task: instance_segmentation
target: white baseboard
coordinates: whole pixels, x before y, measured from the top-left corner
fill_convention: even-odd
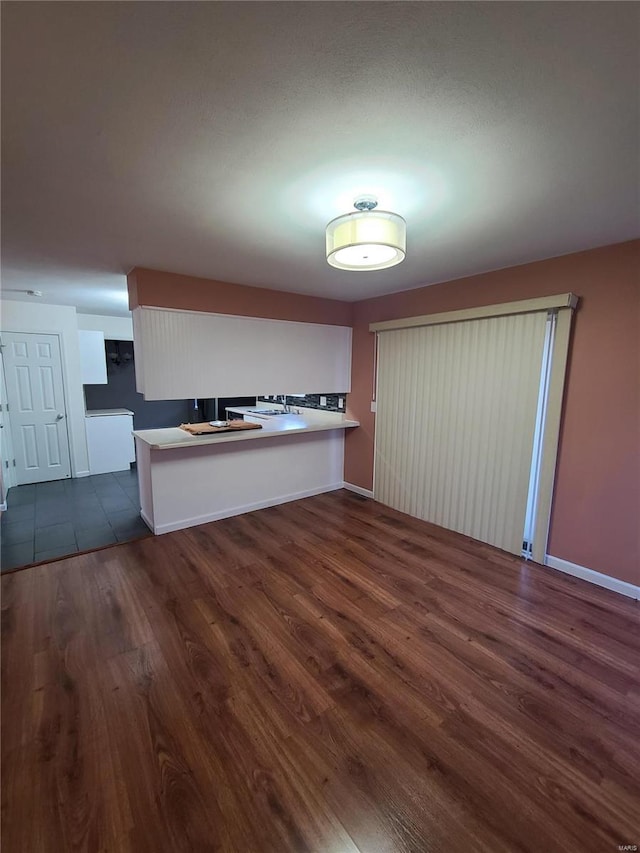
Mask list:
[[[640,586],[635,585],[607,575],[570,562],[566,560],[547,555],[545,559],[545,565],[597,585],[637,600],[640,599]]]
[[[145,522],[155,534],[162,534],[234,516],[243,514],[281,504],[294,501],[343,488],[343,482],[282,496],[276,498],[239,506],[221,511],[154,526],[142,511],[141,516]]]
[[[81,471],[77,471],[74,475],[73,473],[73,478],[81,478],[90,476],[91,474],[90,470],[83,470]]]
[[[373,499],[374,495],[372,490],[369,490],[347,482],[345,481],[342,485],[343,488],[351,491],[364,497]]]

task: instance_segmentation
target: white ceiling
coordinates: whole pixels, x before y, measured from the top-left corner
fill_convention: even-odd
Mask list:
[[[103,314],[126,313],[124,274],[135,265],[291,291],[354,300],[633,238],[638,235],[639,110],[638,105],[638,3],[187,2],[49,3],[2,3],[3,283],[6,298],[26,298],[14,290],[41,289],[45,300]],[[380,206],[401,213],[408,222],[408,256],[396,269],[365,273],[336,271],[324,261],[324,224],[350,209],[355,196],[363,192],[378,194]]]

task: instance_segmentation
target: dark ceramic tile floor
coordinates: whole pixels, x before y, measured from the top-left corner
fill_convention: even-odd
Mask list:
[[[140,509],[136,469],[126,471],[74,479],[14,487],[9,490],[7,498],[7,511],[3,513],[0,529],[2,543],[0,553],[0,569],[4,571],[34,563],[116,543],[129,541],[151,533],[140,517]]]

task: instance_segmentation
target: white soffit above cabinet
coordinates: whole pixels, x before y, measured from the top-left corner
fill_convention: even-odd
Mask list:
[[[351,385],[351,327],[141,307],[133,311],[137,390],[148,400],[291,393],[349,392]]]

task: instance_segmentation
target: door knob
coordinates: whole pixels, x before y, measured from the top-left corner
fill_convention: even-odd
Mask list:
[[[59,413],[58,413],[56,417],[56,421],[62,420],[64,417],[64,415]]]

